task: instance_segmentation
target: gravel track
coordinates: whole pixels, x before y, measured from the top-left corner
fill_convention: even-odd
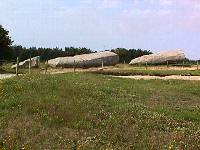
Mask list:
[[[112,77],[125,78],[139,80],[143,79],[144,80],[150,80],[154,79],[169,80],[173,79],[176,80],[181,80],[196,81],[200,81],[200,76],[186,76],[174,75],[162,77],[158,76],[144,76],[138,75],[140,76],[114,76]]]

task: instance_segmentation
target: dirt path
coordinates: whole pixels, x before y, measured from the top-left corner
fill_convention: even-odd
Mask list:
[[[170,79],[181,80],[196,81],[200,81],[200,76],[184,76],[174,75],[162,77],[156,76],[143,76],[139,75],[137,76],[112,76],[114,77],[121,78],[125,78],[139,80],[143,79],[144,80],[160,79],[163,80],[172,80]]]

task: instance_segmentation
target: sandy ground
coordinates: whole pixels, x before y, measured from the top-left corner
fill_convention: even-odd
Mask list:
[[[0,79],[4,79],[14,77],[16,75],[14,74],[0,74]]]
[[[143,76],[140,75],[136,76],[112,76],[114,77],[121,78],[125,78],[139,80],[143,79],[144,80],[150,80],[154,79],[169,80],[173,79],[176,80],[181,80],[196,81],[200,81],[200,76],[186,76],[174,75],[162,77],[156,76]]]

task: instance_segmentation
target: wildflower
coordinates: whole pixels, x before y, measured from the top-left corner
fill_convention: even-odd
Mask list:
[[[19,150],[26,150],[25,145],[22,145],[22,148]]]
[[[173,145],[170,145],[168,148],[168,150],[171,150],[173,147]]]

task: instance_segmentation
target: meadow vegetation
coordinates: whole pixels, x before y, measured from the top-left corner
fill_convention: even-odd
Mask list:
[[[200,149],[200,82],[196,81],[186,81],[170,80],[166,81],[156,80],[134,80],[113,78],[109,76],[87,73],[73,73],[54,75],[42,75],[37,73],[30,75],[24,75],[10,79],[0,81],[0,147],[7,149],[19,149],[23,147],[29,149]]]
[[[95,73],[107,75],[122,76],[128,76],[141,75],[158,76],[165,76],[174,75],[191,76],[200,76],[200,70],[121,70],[117,69],[115,70],[102,70],[104,71],[100,70],[96,71]]]
[[[100,74],[108,75],[121,76],[128,76],[141,75],[158,76],[165,76],[174,75],[191,76],[200,76],[200,70],[197,70],[197,66],[194,65],[190,67],[175,67],[171,65],[168,67],[165,65],[156,66],[151,65],[147,66],[147,69],[145,65],[137,66],[132,66],[125,64],[119,64],[114,67],[109,67],[105,69],[96,71],[95,73]]]

